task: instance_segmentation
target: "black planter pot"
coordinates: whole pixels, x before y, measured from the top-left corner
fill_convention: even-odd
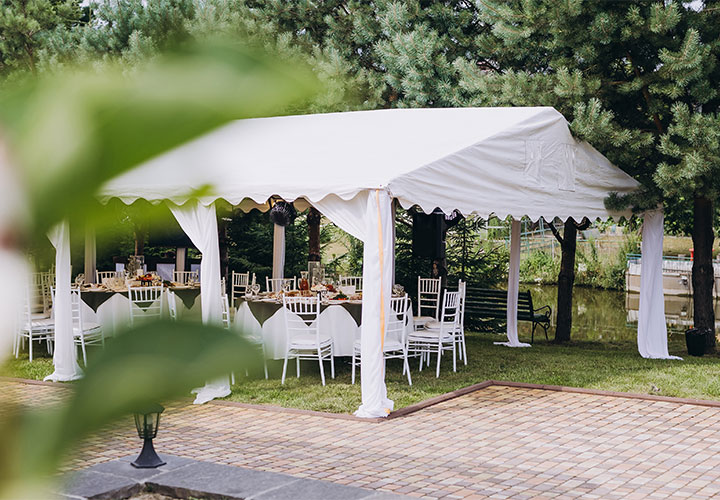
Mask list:
[[[706,353],[707,337],[713,333],[710,329],[703,329],[693,328],[685,331],[686,345],[688,350],[688,354],[694,356],[702,356]]]

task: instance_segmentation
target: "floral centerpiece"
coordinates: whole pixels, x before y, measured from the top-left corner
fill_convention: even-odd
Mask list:
[[[141,275],[137,277],[137,280],[140,281],[141,285],[144,286],[151,286],[155,278],[152,274],[144,274],[146,275]]]

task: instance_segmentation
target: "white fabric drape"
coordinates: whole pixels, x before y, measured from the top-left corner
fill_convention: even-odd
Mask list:
[[[285,227],[280,225],[274,224],[273,247],[273,260],[272,277],[275,279],[279,279],[284,278],[285,252]]]
[[[383,354],[383,348],[385,329],[389,315],[393,264],[393,246],[391,198],[386,190],[367,190],[347,201],[333,195],[312,204],[339,227],[350,234],[362,240],[364,244],[363,263],[363,302],[361,332],[361,380],[362,404],[355,413],[356,416],[370,418],[387,416],[393,408],[393,401],[388,399],[385,381],[385,364]]]
[[[94,228],[88,226],[85,230],[84,272],[85,278],[85,283],[96,283],[96,233]]]
[[[83,373],[78,364],[73,332],[71,296],[70,288],[71,284],[71,262],[69,225],[67,221],[63,221],[52,228],[49,232],[48,237],[56,250],[56,286],[53,307],[54,323],[55,327],[53,360],[54,372],[43,380],[60,381],[71,381],[82,377]]]
[[[507,342],[495,342],[495,344],[504,345],[510,347],[530,347],[530,344],[518,342],[517,318],[519,283],[520,243],[520,221],[513,218],[511,226],[510,254],[507,295]]]
[[[638,347],[641,357],[659,359],[683,359],[676,356],[670,356],[668,352],[667,337],[667,329],[665,317],[663,285],[663,256],[664,216],[661,209],[646,212],[643,216],[641,255],[641,278],[638,327]]]
[[[170,204],[170,209],[183,230],[202,254],[200,272],[202,321],[205,324],[222,325],[222,300],[219,243],[215,204],[207,206],[197,203],[190,203],[180,207]],[[193,404],[202,404],[218,397],[224,397],[230,394],[229,376],[225,376],[209,382],[202,388],[192,391],[198,393]]]

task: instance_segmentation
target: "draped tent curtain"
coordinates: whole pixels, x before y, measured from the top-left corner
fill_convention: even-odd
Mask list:
[[[517,318],[519,287],[520,244],[521,234],[521,226],[520,221],[513,218],[511,224],[510,247],[510,254],[507,293],[507,342],[495,342],[495,344],[504,345],[510,347],[530,347],[530,344],[519,342],[517,325]]]
[[[52,228],[48,233],[48,238],[56,250],[55,270],[56,274],[56,285],[53,309],[55,327],[53,360],[54,372],[43,380],[53,381],[71,381],[81,378],[83,373],[77,362],[77,354],[74,339],[72,316],[71,293],[71,262],[69,224],[67,221],[63,221]]]
[[[273,256],[272,279],[280,279],[284,278],[285,254],[285,227],[277,224],[273,224],[274,228],[273,241]]]
[[[222,301],[219,240],[215,204],[207,206],[196,202],[192,202],[180,207],[169,203],[170,209],[181,227],[202,255],[200,271],[201,299],[201,311],[203,324],[222,325]],[[230,394],[229,376],[225,376],[209,382],[202,388],[195,390],[197,394],[194,404],[201,404],[219,397],[224,397]]]
[[[641,280],[637,342],[639,351],[642,357],[658,359],[683,359],[676,356],[669,356],[667,341],[667,328],[665,318],[663,286],[663,249],[664,217],[662,209],[645,212],[643,216],[641,255]]]
[[[363,241],[363,299],[361,333],[361,381],[362,403],[355,413],[356,416],[368,418],[387,416],[393,408],[394,402],[388,399],[385,381],[385,363],[383,353],[385,330],[389,316],[394,264],[392,202],[389,193],[384,189],[367,190],[347,201],[332,195],[312,204],[335,224],[346,232]]]

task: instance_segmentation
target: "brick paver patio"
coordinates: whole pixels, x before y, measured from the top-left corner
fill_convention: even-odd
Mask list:
[[[500,386],[491,386],[396,419],[378,423],[308,414],[271,411],[228,404],[189,405],[185,402],[171,405],[163,416],[156,446],[159,452],[311,478],[428,498],[709,498],[720,494],[720,409],[690,404]],[[131,422],[90,439],[67,467],[79,468],[138,452],[140,445]],[[16,398],[35,403],[56,401],[67,390],[48,385],[9,384]]]

